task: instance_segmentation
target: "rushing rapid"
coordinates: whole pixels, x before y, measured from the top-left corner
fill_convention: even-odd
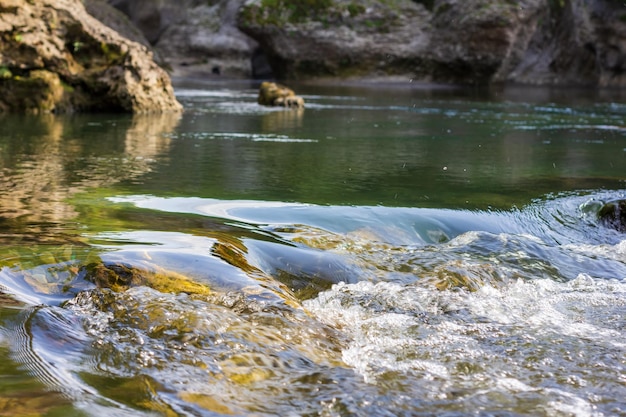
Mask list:
[[[436,413],[567,415],[618,415],[623,412],[625,394],[626,242],[621,235],[603,228],[586,208],[606,195],[561,196],[519,210],[490,212],[372,207],[349,207],[138,196],[117,197],[110,200],[148,210],[204,217],[222,226],[223,237],[212,231],[185,230],[178,232],[121,232],[96,235],[92,240],[102,242],[102,261],[148,268],[157,266],[196,279],[212,289],[210,294],[165,293],[141,285],[122,292],[91,288],[80,271],[63,277],[65,286],[82,289],[71,294],[55,288],[37,298],[39,288],[24,290],[33,279],[60,279],[51,272],[60,265],[22,271],[2,270],[3,287],[28,304],[5,331],[15,357],[50,387],[74,399],[83,409],[123,415],[125,395],[135,406],[142,397],[148,411],[183,414],[300,415],[430,415]],[[134,389],[124,394],[126,384]]]

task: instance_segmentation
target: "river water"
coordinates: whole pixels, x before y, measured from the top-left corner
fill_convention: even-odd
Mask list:
[[[619,92],[506,88],[487,91],[399,84],[297,85],[307,104],[304,110],[271,109],[256,105],[256,84],[246,82],[218,83],[180,80],[175,87],[185,114],[156,116],[93,115],[0,116],[0,376],[0,415],[99,416],[467,416],[626,416],[626,234],[603,226],[596,215],[603,202],[626,198],[626,106]]]

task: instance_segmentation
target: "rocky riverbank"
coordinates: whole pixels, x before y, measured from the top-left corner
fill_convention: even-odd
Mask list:
[[[416,81],[461,84],[519,83],[523,84],[603,87],[626,87],[626,5],[618,0],[362,0],[308,0],[302,3],[285,0],[43,0],[36,2],[24,0],[3,0],[0,7],[0,111],[34,112],[105,111],[151,112],[179,110],[168,75],[161,67],[166,67],[175,76],[189,76],[296,80],[382,78],[392,77]]]

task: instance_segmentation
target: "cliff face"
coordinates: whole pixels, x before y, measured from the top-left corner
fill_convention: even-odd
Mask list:
[[[429,10],[418,2],[408,0],[351,2],[342,0],[309,0],[308,11],[298,15],[298,8],[287,7],[287,0],[266,1],[250,0],[242,8],[239,17],[239,27],[261,44],[276,75],[281,78],[297,78],[321,76],[386,75],[403,74],[410,78],[446,82],[480,84],[505,81],[536,84],[624,86],[626,81],[626,7],[623,2],[612,0],[434,0]]]
[[[504,79],[533,84],[587,85],[606,87],[626,87],[626,6],[623,2],[611,0],[569,0],[562,3],[553,4],[549,7],[543,7],[536,22],[536,28],[528,45],[522,52],[520,61],[500,78]]]
[[[3,0],[0,4],[0,111],[32,112],[97,111],[122,111],[140,113],[151,112],[176,111],[182,109],[174,96],[169,77],[152,59],[152,55],[146,47],[125,38],[95,19],[86,12],[81,0]]]

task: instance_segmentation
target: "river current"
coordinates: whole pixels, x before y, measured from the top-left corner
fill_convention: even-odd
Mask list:
[[[626,235],[599,222],[598,211],[604,202],[626,198],[626,107],[620,94],[609,92],[510,89],[490,91],[415,86],[411,83],[297,86],[307,104],[304,110],[271,109],[256,105],[256,84],[180,81],[175,89],[186,110],[183,115],[146,116],[96,115],[0,117],[0,240],[0,375],[0,415],[151,416],[626,416]]]

